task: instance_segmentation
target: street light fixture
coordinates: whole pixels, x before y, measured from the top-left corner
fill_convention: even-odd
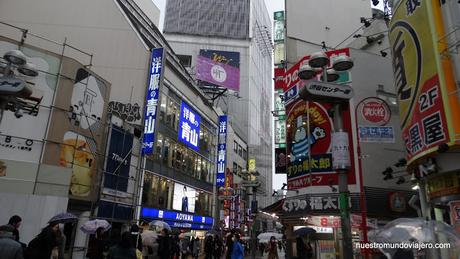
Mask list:
[[[336,154],[336,156],[342,156],[338,164],[337,157],[333,156],[336,160],[333,159],[333,168],[338,172],[338,182],[340,202],[341,225],[343,236],[343,258],[348,259],[353,258],[353,253],[351,229],[349,205],[348,174],[348,168],[350,164],[349,154],[344,151]],[[320,83],[327,88],[335,88],[341,90],[337,92],[350,91],[344,95],[331,96],[328,92],[322,93],[321,91],[311,92],[306,84],[299,92],[299,96],[305,100],[315,101],[320,100],[332,101],[333,105],[334,116],[333,118],[335,131],[332,137],[332,146],[337,147],[346,145],[346,149],[340,148],[335,150],[348,150],[348,134],[343,129],[343,124],[341,106],[343,103],[347,103],[352,96],[352,89],[339,89],[339,85],[334,84]],[[323,74],[321,79],[330,82],[338,79],[338,73],[335,71],[347,71],[353,67],[353,61],[347,56],[338,56],[332,64],[333,69],[327,69],[330,60],[326,53],[322,52],[318,52],[312,54],[308,63],[313,68],[321,68]],[[298,74],[299,78],[305,80],[311,79],[311,77],[307,77],[306,74]]]

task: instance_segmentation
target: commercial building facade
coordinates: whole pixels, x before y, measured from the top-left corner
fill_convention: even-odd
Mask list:
[[[79,216],[78,227],[89,219],[100,218],[109,220],[112,224],[112,234],[128,229],[129,225],[140,219],[145,223],[161,218],[177,228],[204,230],[211,228],[214,223],[213,216],[215,202],[212,197],[215,190],[218,115],[180,63],[178,58],[149,17],[157,12],[146,10],[147,16],[134,1],[112,1],[79,3],[74,7],[72,1],[61,2],[57,5],[52,1],[37,4],[30,1],[18,1],[1,6],[2,19],[16,26],[27,28],[28,32],[58,40],[67,38],[65,53],[85,63],[103,75],[110,82],[115,82],[111,92],[107,91],[105,102],[99,102],[104,115],[99,116],[105,123],[99,128],[104,131],[97,136],[104,140],[100,152],[101,160],[98,164],[98,178],[93,178],[94,195],[83,203],[64,192],[62,203],[56,212],[69,211]],[[159,97],[156,109],[155,138],[152,145],[154,152],[145,156],[141,155],[141,141],[144,130],[144,110],[146,90],[149,86],[151,59],[151,51],[155,48],[163,48],[164,52],[162,83],[159,87]],[[182,117],[185,106],[200,120],[196,146],[192,148],[181,140]],[[88,237],[79,231],[75,231],[75,236],[69,236],[75,246],[84,247]],[[48,41],[38,41],[34,36],[27,39],[47,50],[56,51],[56,47]],[[62,167],[56,174],[66,171],[66,178],[62,180],[68,187],[72,170]],[[23,215],[29,213],[12,209],[2,214],[3,221],[10,213]],[[20,30],[4,30],[6,35],[21,38]],[[23,236],[32,238],[37,232],[25,227]],[[75,111],[75,116],[84,126],[86,119]],[[36,226],[42,226],[51,215],[46,214]],[[49,178],[42,180],[54,184],[47,192],[58,188]],[[50,137],[57,143],[63,142],[53,133]],[[83,256],[84,251],[74,251],[74,257]],[[45,17],[53,17],[51,25],[44,21]],[[84,52],[75,53],[75,46],[82,48]],[[81,15],[70,17],[77,9]],[[93,55],[80,54],[93,51]],[[11,18],[10,13],[20,14]],[[24,5],[29,7],[21,11]],[[69,111],[68,104],[64,110]]]

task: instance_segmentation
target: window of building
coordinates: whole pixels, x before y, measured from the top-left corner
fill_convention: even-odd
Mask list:
[[[166,115],[166,111],[168,98],[162,93],[160,94],[159,103],[160,107],[159,112],[159,120],[163,122],[165,122]]]
[[[165,122],[168,126],[172,128],[176,131],[178,130],[179,119],[180,111],[179,105],[170,99],[168,101],[168,105],[166,113],[166,118]]]
[[[238,145],[238,153],[241,158],[243,155],[242,150],[242,146],[240,145]]]
[[[247,150],[245,149],[243,149],[243,159],[246,160],[247,160]]]
[[[142,200],[143,206],[156,208],[163,209],[172,209],[172,198],[171,200],[173,189],[173,185],[172,181],[166,179],[146,172],[144,179],[143,198]]]
[[[191,67],[192,57],[191,55],[177,55],[177,57],[178,57],[181,64],[185,67]]]
[[[238,144],[235,140],[234,142],[233,147],[234,154],[235,152],[237,155],[238,151]]]
[[[240,177],[242,174],[242,167],[238,165],[237,169],[237,173]]]
[[[233,162],[233,168],[232,172],[235,173],[237,173],[238,169],[238,164],[237,166],[236,162]]]

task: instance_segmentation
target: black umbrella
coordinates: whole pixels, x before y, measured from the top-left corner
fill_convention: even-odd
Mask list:
[[[51,218],[48,223],[51,224],[56,224],[72,222],[77,221],[78,217],[74,215],[71,213],[60,213]]]
[[[302,228],[295,230],[294,233],[295,234],[299,236],[302,236],[315,233],[317,232],[312,228],[308,227],[302,227]]]

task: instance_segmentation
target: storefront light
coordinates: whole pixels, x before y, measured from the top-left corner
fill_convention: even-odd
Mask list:
[[[417,184],[413,186],[412,189],[413,190],[418,190],[419,189],[419,185]]]

